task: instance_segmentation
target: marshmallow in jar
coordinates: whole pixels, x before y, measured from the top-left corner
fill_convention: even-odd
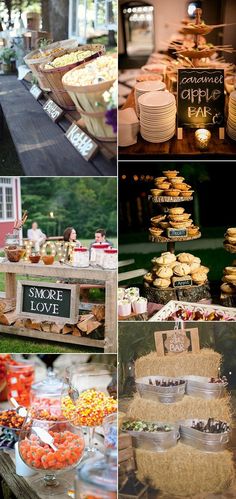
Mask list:
[[[118,264],[118,260],[117,258],[118,254],[118,250],[113,248],[109,248],[104,250],[103,267],[105,269],[117,269]]]
[[[83,247],[75,247],[73,250],[73,266],[77,267],[81,267],[81,268],[90,266],[89,265],[89,252],[87,248]]]
[[[91,263],[94,265],[103,267],[104,254],[104,251],[111,247],[110,246],[109,243],[94,243],[91,248]]]

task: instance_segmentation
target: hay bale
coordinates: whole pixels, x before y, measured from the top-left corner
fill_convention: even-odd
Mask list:
[[[160,489],[163,492],[171,495],[184,497],[199,494],[198,497],[202,497],[201,494],[206,493],[220,493],[226,490],[230,485],[234,478],[234,471],[233,454],[227,450],[217,453],[206,453],[183,444],[179,443],[176,447],[172,448],[165,452],[161,453],[157,453],[141,449],[136,449],[135,453],[138,472],[138,479],[144,483],[148,480],[151,486],[156,489]]]
[[[140,377],[152,375],[169,376],[178,377],[176,376],[190,375],[194,375],[214,377],[218,376],[220,366],[221,364],[221,355],[209,348],[205,348],[198,353],[186,352],[174,355],[158,356],[156,352],[152,352],[149,354],[138,359],[135,363],[135,376]]]
[[[146,420],[151,421],[172,422],[185,419],[207,419],[211,417],[225,421],[230,423],[232,419],[232,413],[230,401],[230,396],[227,394],[224,398],[208,400],[189,396],[184,396],[182,400],[172,404],[163,404],[157,401],[148,400],[140,397],[137,393],[133,399],[129,407],[127,415],[130,418]]]

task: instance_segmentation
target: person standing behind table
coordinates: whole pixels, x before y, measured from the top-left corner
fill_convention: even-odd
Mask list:
[[[42,246],[46,240],[46,236],[41,230],[38,226],[37,222],[33,222],[32,225],[31,229],[28,229],[27,234],[27,238],[34,244],[35,252],[37,252],[37,254],[40,250],[40,246]]]
[[[64,232],[63,234],[63,238],[64,242],[75,243],[77,247],[81,247],[82,245],[80,241],[78,240],[77,239],[77,235],[76,230],[72,227],[67,227]],[[67,248],[66,255],[66,260],[70,260],[69,252],[69,248]]]
[[[106,230],[104,229],[97,229],[95,232],[95,239],[90,245],[90,249],[89,247],[90,251],[93,244],[99,244],[108,243],[109,245],[109,246],[113,247],[113,243],[106,239]]]

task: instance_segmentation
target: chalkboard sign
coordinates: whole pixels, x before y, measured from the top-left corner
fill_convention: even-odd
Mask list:
[[[43,93],[41,89],[36,85],[33,85],[30,90],[30,92],[36,100],[37,100],[42,97]]]
[[[59,119],[64,113],[64,112],[55,102],[50,99],[49,98],[45,104],[44,104],[43,108],[44,110],[52,120],[53,122],[57,122]]]
[[[75,324],[78,320],[79,298],[79,287],[75,284],[64,284],[29,281],[18,281],[17,286],[17,298],[16,313],[21,317],[33,318],[41,321],[44,320],[55,322],[62,322],[64,321],[71,324]]]
[[[224,127],[224,71],[219,69],[178,69],[178,128],[184,127],[197,128],[216,127],[220,128]]]
[[[184,228],[182,229],[167,228],[167,232],[168,238],[183,237],[187,237],[187,229]]]
[[[187,287],[192,286],[192,278],[189,276],[184,276],[182,277],[172,277],[172,283],[174,288],[179,287]]]
[[[98,149],[98,147],[96,143],[81,129],[75,124],[73,124],[68,130],[66,134],[66,137],[73,146],[83,157],[86,161],[88,161],[94,156]]]

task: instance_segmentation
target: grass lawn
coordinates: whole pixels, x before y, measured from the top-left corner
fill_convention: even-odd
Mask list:
[[[0,352],[7,353],[88,353],[99,353],[103,350],[90,347],[86,347],[78,345],[66,345],[65,343],[47,342],[43,340],[35,339],[19,338],[13,335],[9,337],[4,334],[0,334]],[[1,324],[0,326],[0,333],[1,331]]]

